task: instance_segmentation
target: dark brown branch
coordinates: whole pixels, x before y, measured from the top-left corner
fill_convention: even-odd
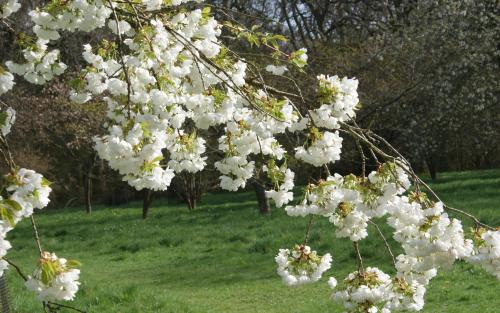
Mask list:
[[[22,271],[19,266],[18,266],[14,263],[5,257],[3,257],[1,258],[5,261],[16,270],[20,277],[25,281],[27,281],[28,278],[27,277]]]

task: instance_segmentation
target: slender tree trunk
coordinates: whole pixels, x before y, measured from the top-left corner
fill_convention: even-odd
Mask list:
[[[269,200],[266,196],[265,193],[265,187],[261,184],[259,182],[255,181],[253,185],[254,185],[254,189],[256,193],[257,199],[259,206],[259,210],[261,214],[265,214],[270,213],[270,209]]]
[[[92,201],[92,181],[91,174],[90,172],[85,175],[84,190],[85,202],[86,212],[87,214],[91,214],[92,212],[91,199]]]
[[[148,189],[144,191],[143,206],[142,214],[142,218],[145,219],[147,218],[150,206],[152,202],[152,191]]]
[[[108,184],[109,174],[106,174],[106,172],[104,160],[100,159],[99,168],[98,180],[99,182],[99,190],[100,198],[101,202],[105,201],[109,198],[108,195],[109,191],[108,188]]]
[[[201,199],[204,187],[203,182],[202,175],[199,173],[195,174],[185,173],[181,179],[181,191],[179,194],[181,199],[184,200],[187,205],[189,210],[193,210],[196,209],[197,204]]]
[[[193,210],[196,209],[196,199],[192,196],[188,196],[187,198],[187,202],[188,208],[189,210]]]
[[[95,156],[93,155],[92,155],[89,163],[86,169],[86,171],[84,175],[84,199],[86,211],[87,215],[92,213],[92,204],[91,206],[92,199],[92,173],[94,165]]]
[[[437,178],[437,166],[435,158],[433,156],[429,156],[428,158],[427,156],[426,162],[429,172],[430,175],[432,180],[436,180]]]

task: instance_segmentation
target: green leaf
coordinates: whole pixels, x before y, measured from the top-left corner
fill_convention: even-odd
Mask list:
[[[47,261],[48,262],[43,262],[41,265],[41,280],[44,284],[48,285],[53,279],[56,275],[56,270],[55,266],[53,262]]]
[[[144,121],[140,123],[141,128],[143,132],[143,136],[146,138],[152,137],[151,136],[151,132],[148,128],[148,123],[145,121]]]
[[[246,40],[249,42],[251,47],[255,46],[260,47],[261,44],[259,40],[255,35],[248,33],[246,33],[245,36],[246,36]]]
[[[271,40],[275,40],[283,42],[287,42],[287,38],[284,36],[280,34],[274,34],[271,38]]]
[[[208,7],[204,7],[202,10],[202,16],[206,16],[210,14],[211,12],[211,7],[207,6]]]
[[[81,267],[82,263],[77,260],[68,260],[66,264],[66,267],[73,269],[76,268]]]
[[[42,186],[47,187],[53,184],[52,183],[52,182],[47,179],[44,177],[42,177]]]
[[[9,223],[10,226],[13,227],[15,226],[14,216],[13,216],[12,212],[5,207],[1,206],[3,207],[0,207],[0,215],[2,219],[3,220]]]
[[[251,31],[255,32],[256,31],[260,28],[261,28],[262,25],[254,25],[251,27]]]
[[[15,226],[15,220],[16,212],[18,212],[22,210],[22,209],[21,205],[17,202],[11,199],[4,199],[0,201],[0,215],[1,219],[9,223],[10,226],[13,227]]]
[[[8,205],[16,211],[21,211],[22,209],[22,208],[20,204],[14,200],[10,199],[5,199],[1,201],[5,203]]]

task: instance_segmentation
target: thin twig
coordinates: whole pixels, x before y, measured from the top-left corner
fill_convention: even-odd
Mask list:
[[[401,153],[382,137],[370,131],[343,123],[342,125],[346,128],[344,131],[369,146],[369,148],[384,158],[401,164],[403,169],[412,177],[415,182],[417,191],[419,191],[419,185],[424,186],[431,195],[438,201],[443,203],[444,209],[459,213],[471,219],[476,225],[492,230],[496,230],[495,228],[479,221],[479,219],[473,215],[462,210],[451,207],[445,204],[429,185],[422,180],[413,170],[409,162]],[[372,142],[377,140],[380,141],[392,151],[397,156],[392,156],[386,153]]]
[[[0,258],[2,259],[14,268],[15,268],[20,277],[25,281],[27,281],[27,277],[22,271],[19,266],[14,263],[5,257]]]
[[[374,225],[382,239],[383,239],[385,245],[388,251],[391,256],[394,266],[396,265],[396,260],[391,248],[390,247],[386,238],[379,227],[376,223],[370,220],[369,222],[373,225]]]
[[[304,246],[308,244],[309,240],[310,232],[314,217],[312,214],[310,217],[307,225],[305,238],[304,242]]]
[[[356,144],[358,151],[359,152],[362,164],[362,171],[361,175],[363,178],[366,177],[366,157],[363,151],[363,149],[359,141],[360,140],[356,140]]]
[[[37,228],[34,217],[32,214],[31,217],[30,217],[33,230],[34,237],[37,245],[38,251],[39,249],[40,256],[42,256],[43,252],[41,245]]]
[[[363,260],[360,252],[359,245],[357,241],[354,241],[353,244],[354,248],[356,252],[356,256],[358,263],[358,273],[362,275],[364,272]]]
[[[428,184],[423,181],[418,177],[417,178],[422,185],[429,191],[434,198],[440,202],[442,202],[443,204],[444,209],[455,212],[459,213],[471,219],[477,225],[475,226],[480,226],[486,228],[490,230],[496,230],[496,228],[483,223],[476,217],[469,213],[459,209],[451,207],[445,204],[444,203],[439,197],[430,187]]]
[[[50,309],[57,310],[57,311],[61,309],[59,308],[64,308],[72,310],[78,312],[82,313],[86,313],[86,311],[76,308],[75,307],[63,304],[52,302],[51,303],[50,301],[45,303],[48,308]],[[55,306],[55,308],[52,307]]]

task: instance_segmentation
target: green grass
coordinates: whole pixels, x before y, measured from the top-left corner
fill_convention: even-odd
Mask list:
[[[274,256],[279,248],[288,247],[303,240],[307,219],[287,217],[282,210],[276,209],[268,216],[259,216],[254,193],[240,193],[207,194],[197,210],[190,212],[181,204],[157,201],[152,208],[149,219],[142,221],[139,203],[110,208],[98,206],[90,217],[81,209],[41,211],[36,214],[44,249],[54,251],[60,256],[78,259],[83,263],[81,278],[82,286],[73,304],[90,312],[100,313],[165,312],[249,312],[342,312],[341,308],[329,300],[330,291],[326,284],[327,277],[334,275],[339,281],[356,268],[351,243],[335,238],[330,224],[323,219],[316,219],[309,244],[321,253],[331,252],[334,257],[333,266],[319,283],[293,288],[284,287],[275,272]],[[496,312],[500,306],[498,281],[480,269],[459,262],[452,270],[442,272],[432,281],[427,295],[425,312]],[[433,187],[451,205],[466,209],[491,225],[500,225],[500,170],[470,172],[443,173]],[[8,235],[13,247],[8,256],[27,270],[34,269],[37,253],[31,235],[30,221],[24,220]],[[15,272],[11,269],[7,275],[15,312],[24,313],[42,312],[41,307],[33,295],[24,289]],[[382,243],[371,228],[372,236],[360,243],[366,265],[379,266],[391,274],[390,261]]]

